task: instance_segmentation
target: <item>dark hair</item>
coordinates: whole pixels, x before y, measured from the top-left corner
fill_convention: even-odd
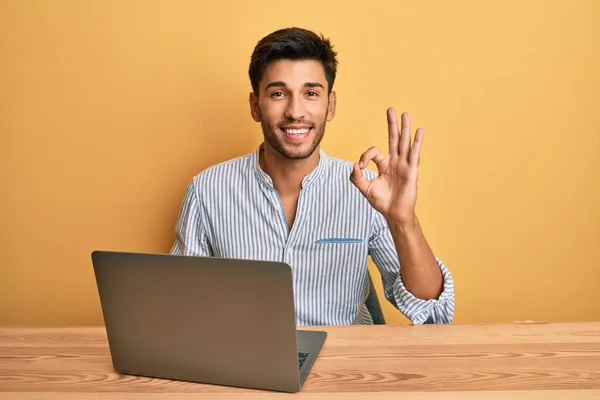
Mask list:
[[[259,84],[261,80],[265,69],[270,62],[283,59],[294,60],[310,59],[320,61],[324,68],[326,77],[328,84],[328,90],[331,94],[336,75],[338,61],[336,59],[337,54],[334,50],[328,38],[327,40],[323,35],[319,36],[313,32],[302,28],[293,27],[278,30],[268,35],[259,41],[253,51],[249,68],[249,75],[253,91],[257,96],[259,93]]]

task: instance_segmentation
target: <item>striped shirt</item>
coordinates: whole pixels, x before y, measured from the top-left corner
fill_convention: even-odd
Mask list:
[[[422,300],[417,298],[405,288],[401,278],[399,261],[391,234],[383,216],[369,205],[367,200],[349,180],[353,164],[330,156],[321,150],[317,167],[303,179],[294,222],[289,230],[280,199],[270,177],[258,165],[260,146],[252,153],[211,167],[196,175],[188,185],[177,224],[172,254],[283,261],[292,267],[297,325],[335,325],[372,324],[372,319],[364,303],[369,292],[368,261],[369,255],[381,273],[386,298],[414,324],[431,323],[451,323],[454,315],[454,285],[450,272],[436,256],[444,280],[444,289],[438,299]],[[365,169],[366,178],[373,179],[377,174]]]

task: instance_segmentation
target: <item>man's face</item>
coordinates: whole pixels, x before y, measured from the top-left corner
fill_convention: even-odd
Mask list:
[[[249,95],[253,119],[261,124],[266,143],[281,155],[289,159],[303,159],[309,157],[317,149],[324,135],[326,122],[332,120],[335,113],[335,93],[328,94],[328,86],[323,66],[318,60],[280,60],[269,63],[265,70],[259,86],[259,95],[257,99],[253,92]]]

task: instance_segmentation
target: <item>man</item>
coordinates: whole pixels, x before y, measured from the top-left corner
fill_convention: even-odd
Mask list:
[[[364,303],[369,290],[367,260],[370,255],[382,275],[386,298],[414,323],[451,323],[454,313],[454,285],[450,272],[432,253],[421,230],[415,211],[419,155],[424,133],[419,127],[411,146],[409,114],[402,114],[400,133],[395,110],[388,109],[389,154],[385,155],[375,147],[368,149],[354,164],[328,156],[320,147],[326,124],[335,116],[336,94],[333,90],[337,66],[336,54],[328,40],[304,29],[290,28],[274,32],[259,41],[252,54],[249,71],[252,88],[249,98],[251,117],[262,126],[264,143],[252,153],[211,167],[194,177],[187,189],[176,229],[176,239],[172,249],[172,254],[195,255],[280,261],[288,263],[293,271],[297,325],[334,325],[369,324],[373,322]],[[377,165],[378,175],[364,169],[371,160]]]

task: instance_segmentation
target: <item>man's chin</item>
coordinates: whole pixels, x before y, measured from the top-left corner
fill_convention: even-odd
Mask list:
[[[290,150],[283,148],[277,148],[277,152],[284,157],[291,160],[302,160],[308,158],[315,153],[316,148],[306,149],[298,149]]]

